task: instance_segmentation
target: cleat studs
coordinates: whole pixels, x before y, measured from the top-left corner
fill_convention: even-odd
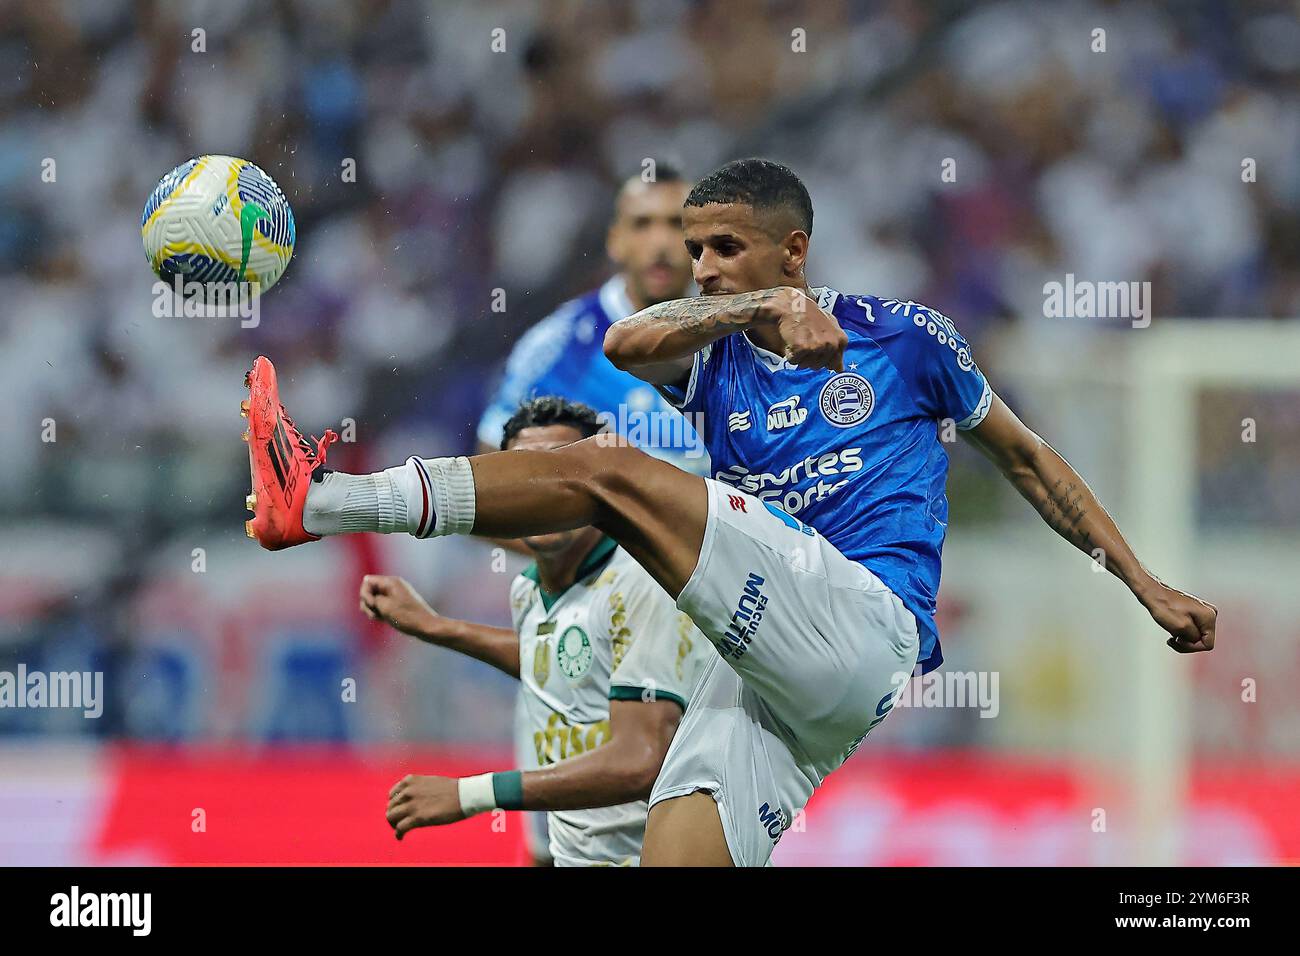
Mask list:
[[[256,512],[257,498],[256,493],[252,493],[246,496],[246,509],[251,512]]]
[[[245,527],[247,537],[254,539],[257,537],[252,526],[252,520],[246,520]]]
[[[241,401],[240,406],[240,413],[242,417],[247,418],[250,410],[249,401],[246,399]]]

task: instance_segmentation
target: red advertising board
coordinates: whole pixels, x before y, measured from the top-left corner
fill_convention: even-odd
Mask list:
[[[235,865],[516,865],[523,862],[522,820],[515,812],[484,815],[452,826],[416,831],[398,843],[384,819],[387,791],[409,771],[462,775],[509,765],[503,752],[432,749],[374,752],[301,748],[252,752],[132,747],[56,754],[0,752],[0,763],[13,773],[0,774],[0,864]],[[1095,780],[1082,780],[1073,769],[1043,761],[954,752],[909,755],[881,752],[858,757],[830,778],[775,850],[778,865],[1099,865],[1122,860],[1126,843],[1138,838],[1117,811],[1098,830]],[[1300,863],[1300,768],[1217,765],[1197,768],[1178,858],[1189,865]]]

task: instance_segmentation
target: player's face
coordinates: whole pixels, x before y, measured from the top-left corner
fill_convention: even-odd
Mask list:
[[[802,232],[787,232],[782,235],[773,228],[772,217],[760,218],[750,206],[742,204],[707,204],[683,209],[683,227],[685,246],[693,262],[693,276],[702,293],[707,295],[741,293],[787,285],[800,281],[807,245],[807,236]]]
[[[522,429],[507,445],[507,450],[551,450],[581,440],[584,436],[578,429],[565,425],[550,425]],[[577,529],[521,539],[526,547],[535,554],[557,554],[577,545],[591,529],[585,527]]]
[[[627,279],[629,293],[635,304],[644,307],[684,296],[690,280],[691,265],[682,245],[682,205],[689,190],[688,185],[680,182],[648,183],[633,180],[624,186],[620,194],[607,240],[608,253]]]

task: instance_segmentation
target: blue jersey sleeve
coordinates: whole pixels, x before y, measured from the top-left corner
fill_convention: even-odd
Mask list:
[[[708,371],[707,367],[716,342],[705,347],[693,356],[692,365],[688,376],[682,385],[660,385],[654,386],[670,405],[682,412],[695,412],[702,411],[705,388],[704,379]]]
[[[572,328],[572,321],[577,309],[566,307],[544,319],[523,335],[511,351],[502,380],[479,422],[477,433],[480,441],[494,447],[500,444],[505,424],[524,400],[551,392],[548,381],[560,358],[565,352]]]
[[[975,361],[970,346],[951,320],[939,312],[917,303],[883,299],[878,305],[897,325],[897,334],[881,342],[894,364],[911,386],[922,411],[938,419],[953,419],[958,429],[965,430],[976,427],[989,412],[993,392]]]

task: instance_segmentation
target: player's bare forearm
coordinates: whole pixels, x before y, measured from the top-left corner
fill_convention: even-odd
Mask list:
[[[520,647],[518,637],[513,630],[448,618],[439,617],[439,623],[426,635],[421,635],[420,639],[450,649],[488,664],[517,679],[519,674]]]
[[[675,703],[661,700],[652,702],[611,701],[611,738],[594,749],[541,769],[522,774],[524,810],[565,810],[609,806],[648,798],[681,715],[681,710]]]
[[[1112,518],[1084,480],[1055,449],[1040,439],[1040,444],[1028,461],[1009,470],[1006,476],[1057,534],[1098,562],[1127,585],[1141,601],[1158,581],[1139,561]]]
[[[451,649],[491,665],[515,678],[519,676],[519,638],[512,630],[449,618],[436,613],[404,578],[386,575],[365,575],[360,586],[360,608],[371,620],[381,620],[401,632],[426,642]]]
[[[778,297],[787,294],[789,290],[770,289],[739,294],[691,297],[656,304],[613,324],[607,332],[604,342],[604,354],[617,367],[655,384],[673,384],[689,371],[692,356],[715,340],[739,330],[775,320],[777,316],[771,307]]]
[[[752,292],[701,296],[660,303],[613,324],[605,335],[604,352],[614,365],[654,384],[677,384],[689,370],[692,356],[721,337],[747,329],[757,329],[776,338],[772,344],[793,366],[842,370],[842,355],[848,339],[835,318],[821,309],[802,289],[784,286]]]
[[[1054,531],[1121,579],[1171,638],[1168,643],[1174,649],[1183,653],[1213,649],[1217,608],[1195,597],[1165,584],[1142,565],[1114,521],[1081,476],[1046,442],[1025,426],[996,395],[988,417],[968,436],[997,466]]]
[[[597,748],[539,771],[486,774],[460,779],[435,775],[406,775],[390,789],[386,817],[399,840],[412,829],[453,823],[501,804],[509,809],[556,810],[612,806],[648,797],[681,716],[678,705],[661,699],[642,702],[610,701],[610,738]],[[499,779],[518,779],[517,797],[503,798]]]
[[[626,369],[687,358],[718,338],[765,321],[775,321],[775,315],[766,307],[782,294],[782,288],[729,295],[698,296],[658,303],[613,324],[607,332],[604,345],[605,353],[616,366]]]
[[[1111,517],[1084,480],[1051,446],[1021,423],[999,398],[995,398],[988,416],[970,436],[1012,484],[1035,508],[1056,533],[1089,556],[1104,561],[1105,568],[1122,580],[1141,599],[1155,582],[1155,578],[1143,568]]]

